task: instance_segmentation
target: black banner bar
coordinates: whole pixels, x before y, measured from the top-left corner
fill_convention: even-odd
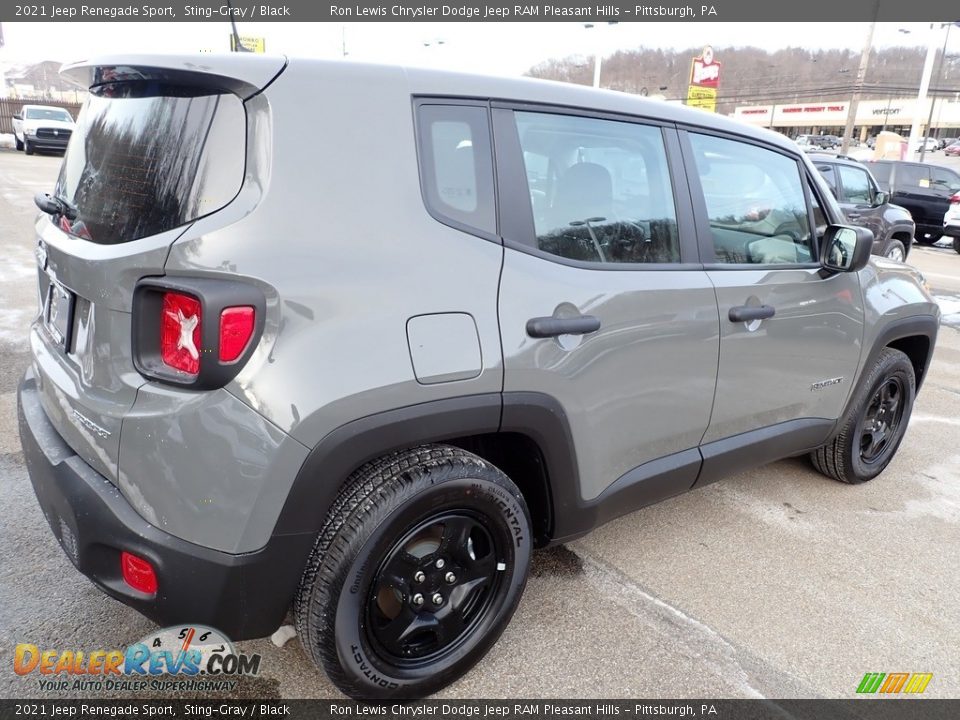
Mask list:
[[[534,2],[395,0],[353,2],[349,0],[258,0],[235,0],[230,7],[225,0],[191,2],[118,0],[16,2],[0,0],[0,21],[57,21],[80,22],[125,21],[212,21],[221,22],[232,17],[239,22],[355,22],[378,21],[404,22],[483,21],[647,22],[670,21],[728,22],[869,21],[955,21],[960,15],[957,4],[941,0],[848,0],[838,3],[833,0],[804,0],[800,2],[759,2],[755,0],[623,0]]]
[[[254,700],[232,701],[191,700],[0,700],[0,719],[19,718],[38,720],[45,718],[223,718],[293,718],[297,720],[332,720],[344,718],[375,718],[411,720],[550,720],[570,717],[585,720],[688,718],[714,720],[952,720],[960,716],[960,700],[890,699],[817,700],[580,700],[467,700],[366,703],[324,700]]]

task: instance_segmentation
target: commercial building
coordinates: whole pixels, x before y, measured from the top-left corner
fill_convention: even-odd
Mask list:
[[[948,98],[928,99],[918,107],[917,98],[896,98],[861,100],[857,108],[854,136],[862,141],[884,129],[908,135],[915,118],[921,122],[921,136],[944,137],[960,137],[960,93]],[[802,134],[826,134],[843,135],[849,106],[849,101],[822,101],[807,103],[783,103],[736,107],[733,116],[746,122],[772,129],[793,137]],[[927,133],[926,125],[933,102],[931,130]]]

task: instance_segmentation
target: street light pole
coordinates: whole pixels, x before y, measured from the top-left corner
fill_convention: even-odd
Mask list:
[[[911,148],[914,148],[919,138],[919,132],[921,121],[919,117],[926,101],[933,67],[933,63],[936,53],[936,44],[934,43],[933,28],[933,24],[931,24],[931,36],[926,55],[918,94],[909,136],[907,150],[908,158],[913,156]]]
[[[602,41],[602,35],[598,34],[596,46],[595,60],[594,64],[593,83],[593,88],[600,88],[600,84],[602,57],[603,48]],[[585,23],[584,26],[587,30],[594,28],[594,23]],[[612,22],[608,22],[607,25],[615,25],[619,22],[614,21]]]
[[[950,32],[953,23],[943,23],[941,28],[946,24],[946,31],[944,41],[935,76],[939,82],[942,76],[942,70]],[[920,162],[924,161],[926,149],[926,139],[930,137],[931,124],[933,116],[934,105],[937,102],[935,97],[931,99],[929,114],[925,128],[925,138],[920,150]]]
[[[847,154],[855,123],[860,96],[868,65],[876,22],[874,21],[870,23],[865,44],[861,56],[854,88],[849,105],[841,148],[841,154]]]

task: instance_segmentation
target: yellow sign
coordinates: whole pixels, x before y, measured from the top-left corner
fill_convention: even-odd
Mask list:
[[[240,36],[239,39],[242,47],[251,52],[261,54],[265,53],[265,38],[261,37],[245,36]],[[230,47],[231,51],[236,51],[236,41],[234,36],[230,34]]]
[[[700,108],[712,112],[716,111],[717,88],[702,87],[694,85],[690,85],[688,89],[687,102],[687,106]]]

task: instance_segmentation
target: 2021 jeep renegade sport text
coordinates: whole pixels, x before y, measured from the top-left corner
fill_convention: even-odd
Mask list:
[[[533,547],[570,540],[623,513],[778,458],[806,453],[822,473],[850,484],[871,480],[890,462],[902,439],[935,342],[940,314],[914,269],[870,256],[870,231],[838,225],[843,215],[813,167],[792,142],[721,117],[630,96],[548,83],[281,57],[104,57],[64,68],[91,89],[54,189],[36,199],[40,312],[29,333],[33,359],[19,390],[20,434],[38,501],[69,559],[107,593],[160,623],[203,622],[239,639],[269,635],[292,607],[305,651],[347,695],[362,697],[423,696],[449,683],[473,666],[499,637],[521,597]]]

